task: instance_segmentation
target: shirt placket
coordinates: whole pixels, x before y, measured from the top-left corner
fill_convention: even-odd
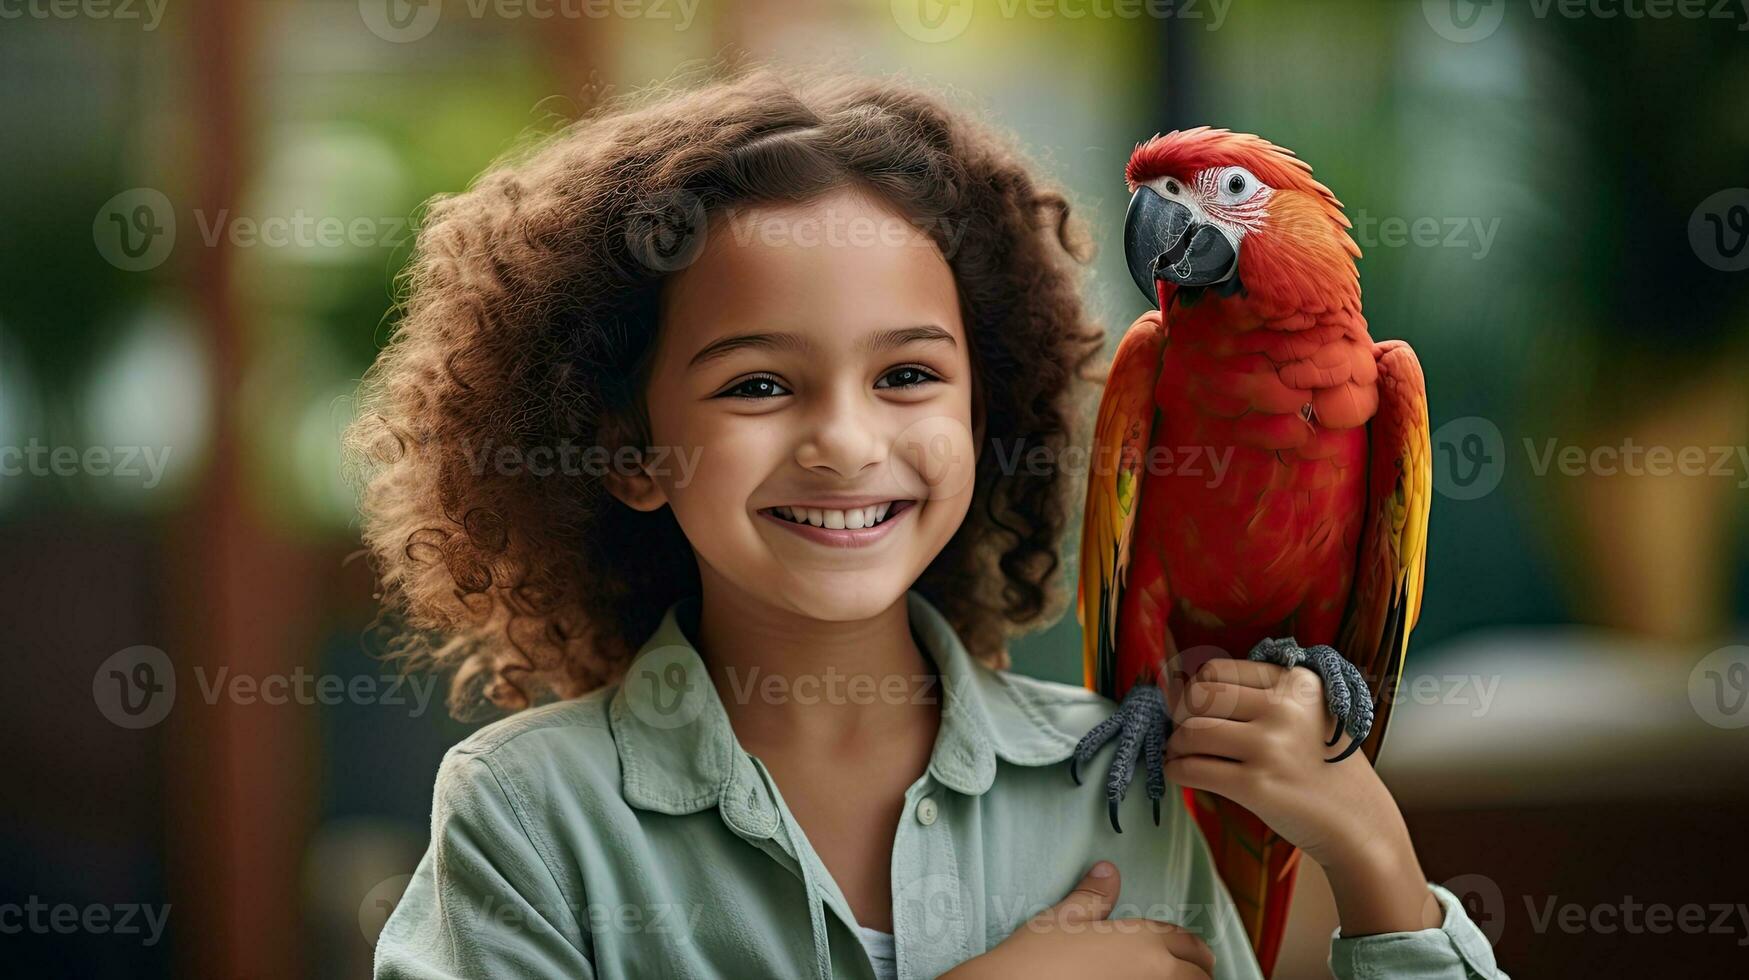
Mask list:
[[[808,853],[803,847],[794,818],[783,806],[769,773],[756,759],[743,753],[736,761],[736,773],[724,789],[720,805],[726,822],[742,837],[755,845],[802,881],[809,915],[814,974],[820,980],[832,980],[830,946],[825,919],[827,896],[824,880],[825,869],[808,859]]]
[[[962,875],[947,809],[954,804],[950,791],[927,774],[907,790],[905,809],[894,837],[892,875],[896,973],[900,980],[933,978],[967,960],[974,952],[970,940],[975,924],[970,920],[975,906]]]

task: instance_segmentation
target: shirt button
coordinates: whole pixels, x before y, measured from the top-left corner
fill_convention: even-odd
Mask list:
[[[926,796],[917,805],[915,812],[917,818],[920,823],[926,826],[932,825],[936,821],[938,814],[938,809],[935,799]]]

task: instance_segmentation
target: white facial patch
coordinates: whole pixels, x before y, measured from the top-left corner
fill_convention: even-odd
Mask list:
[[[1172,177],[1161,177],[1147,183],[1160,196],[1188,208],[1194,221],[1215,226],[1224,232],[1235,246],[1249,233],[1261,232],[1269,216],[1267,205],[1275,190],[1258,180],[1241,166],[1210,167],[1197,174],[1194,184],[1188,186]]]

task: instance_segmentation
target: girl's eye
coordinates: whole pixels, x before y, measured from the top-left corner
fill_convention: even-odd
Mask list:
[[[760,399],[783,396],[790,393],[775,377],[762,375],[743,379],[720,393],[717,397],[731,397],[749,399]]]
[[[940,380],[937,376],[917,366],[904,366],[890,371],[877,381],[875,388],[908,388],[931,382]]]

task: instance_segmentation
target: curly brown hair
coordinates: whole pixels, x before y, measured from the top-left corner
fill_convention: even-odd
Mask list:
[[[699,589],[696,562],[671,510],[640,513],[611,496],[602,478],[548,478],[481,465],[491,451],[568,445],[643,452],[649,441],[642,391],[666,277],[687,261],[706,215],[766,203],[801,202],[849,184],[866,188],[932,235],[952,267],[966,324],[984,433],[968,517],[914,586],[944,613],[975,657],[1005,667],[1010,636],[1053,622],[1062,609],[1059,550],[1077,488],[1063,469],[1002,466],[1038,445],[1057,455],[1072,439],[1105,332],[1084,313],[1079,278],[1093,251],[1063,192],[1038,181],[1009,139],[971,114],[901,81],[754,68],[693,88],[651,90],[606,102],[548,140],[498,161],[465,192],[430,201],[405,278],[401,320],[361,386],[359,415],[346,434],[347,458],[361,489],[362,535],[382,586],[393,654],[412,666],[455,670],[449,708],[460,717],[578,694],[615,680],[672,602]]]

